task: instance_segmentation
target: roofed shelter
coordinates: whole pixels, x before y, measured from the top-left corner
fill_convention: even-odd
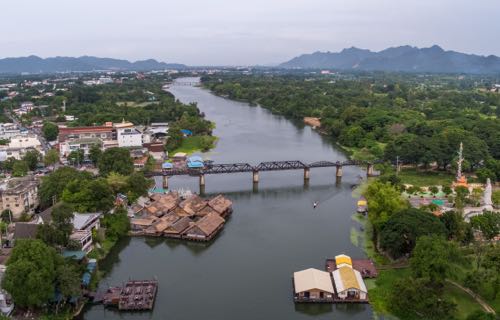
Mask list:
[[[328,272],[327,272],[312,268],[296,272],[293,274],[294,289],[294,297],[295,302],[333,302],[333,298],[335,293],[330,275]]]
[[[347,301],[352,301],[367,302],[368,300],[367,295],[368,291],[362,278],[360,272],[347,265],[343,265],[337,269],[332,272],[332,274],[334,281],[336,293],[336,298]]]
[[[225,220],[217,214],[213,213],[210,213],[199,220],[193,225],[184,232],[184,238],[191,240],[208,241],[212,239],[216,234],[223,226],[225,222]]]

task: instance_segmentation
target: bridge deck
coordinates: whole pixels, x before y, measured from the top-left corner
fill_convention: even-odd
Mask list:
[[[149,176],[158,176],[160,175],[167,176],[186,175],[197,176],[209,174],[218,174],[237,173],[250,172],[271,171],[294,170],[313,168],[317,168],[351,166],[356,166],[371,165],[380,161],[371,162],[363,161],[349,160],[333,162],[327,161],[320,161],[307,164],[297,160],[292,161],[273,161],[263,162],[255,166],[253,166],[247,163],[240,163],[218,164],[206,162],[204,168],[195,169],[189,168],[178,168],[168,169],[161,171],[157,171],[147,174]]]

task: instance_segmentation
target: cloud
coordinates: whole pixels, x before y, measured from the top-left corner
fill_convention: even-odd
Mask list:
[[[500,7],[495,0],[468,1],[460,0],[257,0],[250,1],[232,0],[185,0],[181,1],[161,0],[68,0],[15,0],[2,8],[0,47],[2,56],[17,56],[31,54],[45,56],[66,55],[70,56],[93,55],[132,59],[154,58],[197,65],[216,64],[264,64],[283,61],[295,55],[320,50],[338,51],[345,47],[356,46],[378,50],[390,46],[407,44],[421,46],[439,44],[445,48],[483,54],[500,54],[500,41],[491,41],[491,37],[500,27]]]

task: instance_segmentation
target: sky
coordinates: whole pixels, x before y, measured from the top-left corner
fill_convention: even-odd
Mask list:
[[[266,0],[43,0],[15,0],[1,5],[0,32],[0,58],[33,55],[44,57],[88,55],[136,60],[152,58],[162,61],[198,65],[270,65],[286,61],[300,54],[318,51],[337,51],[353,46],[377,51],[392,46],[407,45],[426,47],[437,44],[447,50],[486,55],[492,54],[500,56],[500,0]]]

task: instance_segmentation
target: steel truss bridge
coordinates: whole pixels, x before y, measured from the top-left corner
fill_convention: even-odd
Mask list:
[[[329,161],[321,161],[310,163],[305,163],[295,160],[293,161],[272,161],[262,162],[255,166],[253,166],[247,163],[235,163],[221,164],[209,162],[205,162],[205,166],[202,168],[175,168],[152,172],[146,175],[151,176],[177,176],[182,175],[199,176],[211,174],[220,174],[241,173],[248,172],[257,173],[265,171],[304,170],[305,174],[309,169],[316,168],[336,167],[338,176],[342,175],[342,167],[347,166],[363,166],[367,167],[367,174],[370,175],[373,173],[373,165],[382,161],[371,161],[373,162],[350,160],[333,162]]]

